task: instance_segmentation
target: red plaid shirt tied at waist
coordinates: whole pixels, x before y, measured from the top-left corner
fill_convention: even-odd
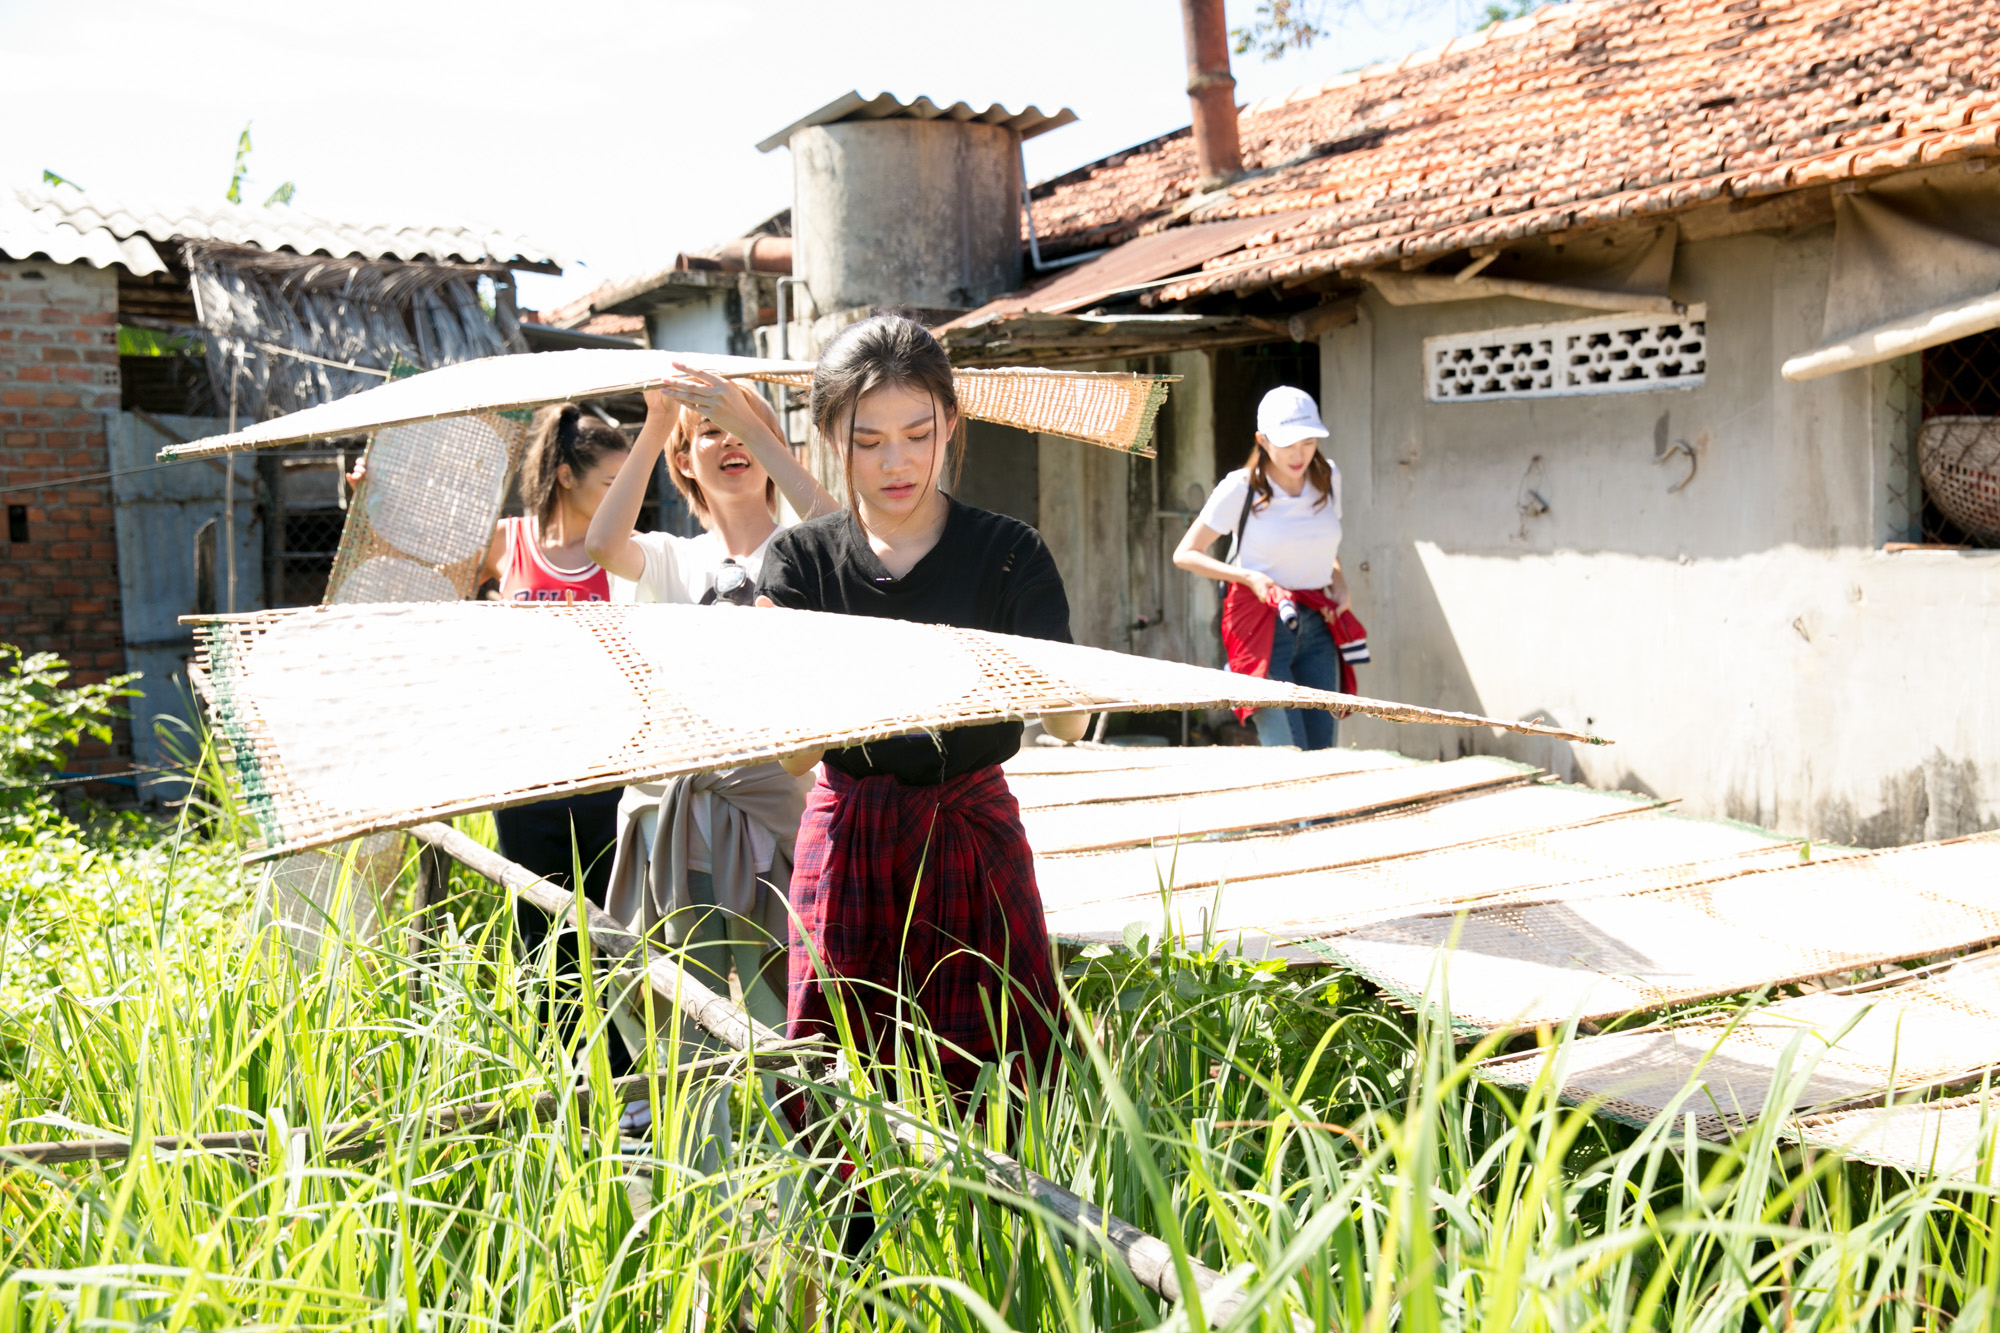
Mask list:
[[[1276,608],[1261,600],[1247,585],[1231,583],[1226,594],[1221,619],[1221,632],[1230,670],[1240,674],[1268,677],[1273,649],[1273,637],[1279,622]],[[1370,661],[1365,628],[1351,612],[1335,613],[1335,603],[1320,590],[1290,590],[1290,595],[1298,606],[1319,612],[1326,620],[1340,659],[1339,689],[1343,693],[1356,693],[1356,665]],[[1235,709],[1238,720],[1247,722],[1255,708]]]
[[[857,779],[823,766],[799,829],[790,897],[795,911],[789,961],[787,1038],[834,1037],[833,994],[842,996],[857,1043],[887,1055],[900,1027],[907,1037],[913,1004],[937,1038],[943,1071],[954,1088],[968,1090],[981,1065],[1016,1050],[1041,1063],[1050,1047],[1050,1020],[1060,1014],[1045,917],[1017,804],[997,764],[930,786],[905,785],[890,775]]]

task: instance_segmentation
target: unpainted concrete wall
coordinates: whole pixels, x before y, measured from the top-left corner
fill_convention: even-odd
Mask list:
[[[1793,237],[1757,233],[1683,245],[1675,269],[1676,294],[1708,306],[1707,381],[1697,388],[1533,401],[1427,404],[1423,393],[1422,339],[1442,333],[1553,322],[1571,312],[1507,299],[1400,308],[1367,297],[1360,320],[1321,341],[1330,453],[1345,474],[1344,562],[1377,660],[1360,674],[1363,694],[1587,728],[1618,742],[1599,749],[1481,732],[1401,727],[1356,717],[1343,726],[1342,742],[1434,757],[1488,751],[1546,765],[1567,778],[1682,798],[1689,812],[1741,818],[1812,837],[1882,846],[2000,825],[2000,553],[1883,552],[1882,542],[1904,536],[1895,490],[1907,484],[1908,366],[1878,367],[1795,384],[1779,377],[1782,360],[1818,344],[1832,236],[1828,227]],[[1687,460],[1655,458],[1679,439],[1696,450],[1696,477],[1676,494]]]
[[[732,345],[732,330],[728,307],[728,293],[718,289],[700,299],[656,305],[646,319],[650,345],[656,349],[727,354],[736,350]]]

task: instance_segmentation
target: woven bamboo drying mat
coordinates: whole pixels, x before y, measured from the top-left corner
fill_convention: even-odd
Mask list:
[[[1828,1110],[1892,1092],[1968,1079],[2000,1063],[2000,959],[1988,953],[1902,984],[1809,994],[1723,1018],[1573,1040],[1560,1046],[1487,1061],[1478,1070],[1486,1081],[1519,1089],[1545,1075],[1560,1082],[1562,1098],[1574,1104],[1601,1098],[1601,1113],[1631,1124],[1647,1124],[1665,1114],[1694,1117],[1697,1135],[1724,1139],[1769,1108],[1781,1114]]]
[[[1195,756],[1231,756],[1254,764],[1261,757],[1293,752],[1283,747],[1142,747],[1084,743],[1075,745],[1029,745],[1002,765],[1011,780],[1017,776],[1083,776],[1094,773],[1161,768],[1191,768],[1204,761]]]
[[[2000,1137],[2000,1091],[1990,1090],[1942,1100],[1873,1107],[1795,1118],[1787,1128],[1787,1136],[1807,1146],[1831,1150],[1857,1160],[1898,1168],[1913,1174],[1993,1182],[1996,1137]]]
[[[380,833],[342,844],[278,858],[266,864],[259,894],[259,920],[278,924],[291,948],[304,960],[314,959],[327,941],[361,941],[373,945],[397,913],[391,890],[404,863],[406,838],[398,833]]]
[[[809,388],[812,363],[655,350],[586,349],[521,356],[498,356],[442,367],[226,434],[164,449],[162,459],[193,457],[360,434],[427,421],[631,393],[678,375],[675,362],[723,375]],[[955,372],[961,412],[968,417],[1150,456],[1153,423],[1173,377],[1017,367]]]
[[[1023,810],[1022,819],[1031,847],[1040,855],[1198,838],[1306,820],[1350,818],[1477,790],[1532,781],[1537,771],[1500,759],[1476,756],[1438,764],[1377,769],[1256,787],[1161,798]]]
[[[1310,690],[1254,677],[1063,644],[898,621],[792,611],[662,605],[448,603],[304,608],[198,620],[199,666],[218,731],[232,751],[247,803],[263,834],[262,857],[453,815],[757,761],[783,754],[977,722],[1051,712],[1267,705],[1348,709],[1394,720],[1496,726],[1589,741],[1573,733]],[[550,711],[544,704],[550,679],[590,706]],[[796,688],[797,663],[812,663],[814,689]],[[479,688],[466,688],[464,672],[478,670]]]
[[[376,434],[367,451],[367,475],[348,514],[324,601],[329,604],[452,601],[472,595],[528,431],[528,415],[487,413],[384,429]]]
[[[1008,783],[1022,809],[1158,799],[1265,786],[1345,774],[1416,766],[1421,762],[1388,752],[1332,749],[1312,752],[1277,749],[1262,751],[1245,747],[1182,749],[1181,754],[1219,756],[1207,762],[1062,774],[1021,774],[1009,768]]]
[[[1485,839],[1530,833],[1650,808],[1652,803],[1626,795],[1528,783],[1516,786],[1449,796],[1418,808],[1305,828],[1259,828],[1234,837],[1163,839],[1153,845],[1092,851],[1042,854],[1039,873],[1045,905],[1071,907],[1098,900],[1157,895],[1159,883],[1168,881],[1178,890],[1201,889],[1225,882],[1233,886],[1262,877],[1298,874],[1420,854]]]
[[[1613,896],[1723,877],[1797,860],[1797,845],[1733,825],[1690,819],[1618,800],[1593,817],[1588,801],[1571,807],[1576,824],[1543,827],[1559,810],[1512,804],[1536,788],[1522,788],[1439,805],[1396,817],[1281,836],[1307,845],[1304,854],[1279,845],[1264,866],[1345,854],[1323,840],[1344,830],[1365,836],[1352,845],[1353,862],[1180,889],[1167,904],[1184,935],[1212,930],[1232,939],[1275,939],[1301,944],[1317,962],[1340,961],[1338,936],[1416,914],[1521,898]],[[1092,900],[1050,911],[1051,932],[1065,939],[1114,940],[1132,919],[1160,920],[1156,881],[1152,899]],[[1042,858],[1037,864],[1046,899],[1077,884],[1063,858]],[[1183,844],[1179,856],[1207,854],[1209,844]],[[1507,830],[1514,819],[1528,826]]]
[[[1454,1026],[1472,1032],[1560,1023],[1571,1016],[1596,1020],[2000,941],[2000,835],[1977,836],[1745,873],[1686,886],[1610,897],[1565,897],[1476,907],[1459,918],[1445,911],[1367,926],[1323,943],[1324,953],[1408,1004],[1448,1009]]]

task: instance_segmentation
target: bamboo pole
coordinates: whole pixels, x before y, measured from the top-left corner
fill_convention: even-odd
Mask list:
[[[644,957],[643,976],[660,1001],[679,1005],[685,1015],[712,1036],[739,1052],[770,1053],[786,1045],[780,1035],[681,970],[669,957],[655,951],[600,908],[552,884],[444,824],[422,824],[409,830],[420,843],[436,848],[558,918],[584,917],[593,949],[615,962]],[[952,1134],[921,1122],[891,1102],[883,1106],[899,1141],[932,1162],[953,1151],[976,1160],[987,1183],[997,1190],[1002,1201],[1034,1218],[1049,1212],[1069,1224],[1059,1233],[1072,1242],[1119,1258],[1142,1286],[1173,1303],[1185,1302],[1178,1263],[1166,1242],[1105,1211],[997,1151],[967,1148]],[[1246,1309],[1247,1297],[1219,1273],[1190,1258],[1186,1260],[1207,1322],[1224,1325]],[[1311,1326],[1294,1315],[1293,1325],[1302,1330]],[[786,1059],[801,1058],[795,1043]]]

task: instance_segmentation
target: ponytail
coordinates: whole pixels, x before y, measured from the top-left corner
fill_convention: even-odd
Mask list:
[[[534,516],[539,526],[546,527],[554,514],[561,492],[560,467],[568,465],[574,483],[606,456],[629,452],[630,444],[617,428],[594,417],[585,418],[577,404],[565,404],[538,412],[522,468],[520,487],[524,510]]]

